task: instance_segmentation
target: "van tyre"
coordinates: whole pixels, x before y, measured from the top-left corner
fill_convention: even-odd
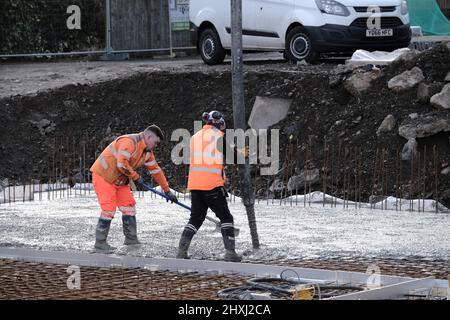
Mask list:
[[[295,63],[304,60],[309,63],[312,63],[318,60],[319,55],[314,49],[312,45],[312,41],[306,31],[303,27],[295,27],[287,34],[285,48],[285,52],[287,59]]]
[[[226,53],[225,49],[223,48],[218,35],[216,31],[211,28],[203,30],[200,36],[199,41],[199,51],[202,58],[205,63],[209,65],[213,65],[222,63],[225,59]]]

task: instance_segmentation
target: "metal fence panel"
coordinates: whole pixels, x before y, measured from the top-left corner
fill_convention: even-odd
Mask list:
[[[167,51],[178,48],[194,48],[190,41],[189,26],[189,0],[38,0],[34,1],[18,0],[1,0],[0,5],[0,58],[20,56],[64,55],[102,53]]]
[[[191,43],[189,29],[189,0],[169,0],[170,19],[171,35],[171,44],[174,49],[179,48],[195,48],[195,46]]]
[[[111,45],[114,51],[135,51],[156,49],[170,50],[170,37],[169,14],[168,4],[167,0],[111,0]]]

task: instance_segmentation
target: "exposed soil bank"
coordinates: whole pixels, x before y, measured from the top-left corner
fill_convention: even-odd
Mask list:
[[[448,121],[450,110],[440,109],[417,98],[417,88],[398,92],[388,89],[387,82],[393,77],[417,65],[424,72],[424,84],[443,88],[450,63],[450,49],[442,45],[409,59],[395,63],[383,69],[381,74],[361,95],[351,95],[345,87],[345,80],[352,74],[347,71],[339,72],[329,65],[307,66],[286,66],[277,71],[273,66],[250,69],[245,75],[245,100],[248,115],[257,95],[293,99],[288,118],[273,127],[282,129],[281,140],[281,168],[285,168],[277,177],[259,178],[256,189],[259,196],[266,195],[267,184],[272,184],[278,178],[286,189],[287,178],[299,174],[305,164],[304,143],[309,142],[312,147],[307,167],[319,169],[320,179],[312,184],[312,190],[322,189],[324,171],[324,141],[333,148],[335,158],[329,157],[329,163],[337,163],[337,155],[340,151],[341,167],[335,167],[334,182],[328,172],[326,180],[336,195],[342,197],[344,192],[352,198],[355,192],[354,183],[350,181],[359,165],[361,198],[365,201],[373,194],[382,196],[402,191],[403,198],[409,196],[433,198],[437,196],[446,206],[450,206],[450,177],[440,172],[447,167],[450,156],[449,132],[443,132],[421,139],[417,139],[423,170],[411,178],[411,161],[402,161],[403,174],[397,187],[397,152],[401,151],[407,140],[399,135],[398,127],[415,113],[421,118],[427,116]],[[57,136],[56,142],[69,155],[72,151],[66,150],[72,137],[83,137],[87,144],[86,167],[94,160],[94,150],[98,151],[117,135],[139,131],[154,122],[162,127],[168,136],[174,129],[185,128],[193,132],[193,120],[199,120],[203,111],[214,109],[224,112],[231,128],[231,76],[228,70],[198,71],[193,68],[188,71],[146,73],[96,84],[71,85],[32,96],[18,96],[0,100],[3,117],[0,129],[1,157],[0,177],[20,180],[45,179],[50,175],[51,152]],[[170,153],[175,142],[166,141],[156,154],[172,186],[183,189],[185,181],[185,170],[170,163]],[[377,136],[376,131],[389,113],[397,120],[394,129]],[[70,167],[70,172],[62,176],[78,174],[78,154],[74,151],[69,164],[65,158],[63,166]],[[294,164],[285,161],[284,156],[289,145],[294,145]],[[360,147],[360,157],[356,160],[352,155],[355,147]],[[432,150],[435,145],[438,151],[435,168]],[[411,188],[411,181],[416,184],[424,179],[424,186]],[[382,148],[386,149],[385,158],[380,157]],[[424,147],[427,163],[423,163]],[[300,186],[296,192],[304,193]],[[434,183],[438,176],[438,186]],[[417,160],[413,168],[417,169]]]

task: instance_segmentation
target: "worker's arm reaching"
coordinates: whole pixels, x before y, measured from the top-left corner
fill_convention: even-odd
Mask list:
[[[150,174],[152,175],[156,182],[160,185],[164,192],[170,191],[170,189],[168,183],[162,170],[157,163],[154,156],[153,152],[151,152],[150,155],[149,159],[146,160],[145,165]]]
[[[225,133],[222,137],[217,140],[217,148],[223,155],[224,163],[224,165],[226,160],[227,154],[233,154],[233,159],[237,159],[238,156],[243,156],[244,158],[248,158],[249,156],[249,148],[250,147],[246,146],[242,149],[238,149],[236,145],[233,145],[229,144],[226,138],[226,134]]]
[[[115,149],[117,160],[117,166],[119,171],[137,184],[141,186],[144,182],[143,178],[138,174],[130,164],[129,160],[131,156],[135,150],[135,146],[131,140],[125,138],[119,140],[116,144]],[[148,170],[152,175],[155,180],[161,187],[166,194],[169,200],[173,202],[177,202],[178,201],[176,197],[170,190],[169,185],[162,170],[159,166],[156,161],[153,153],[151,151],[149,158],[146,160],[145,165]]]
[[[238,149],[236,145],[229,144],[226,138],[226,134],[225,134],[217,140],[217,148],[223,155],[224,166],[223,169],[223,177],[226,185],[228,183],[225,172],[226,168],[227,153],[228,154],[233,154],[233,160],[234,158],[237,162],[238,157],[243,156],[244,158],[248,158],[249,156],[249,150],[248,146],[246,146],[242,149]],[[225,195],[228,197],[228,194]],[[225,188],[224,191],[226,192]]]
[[[153,152],[151,152],[150,155],[149,159],[146,160],[145,165],[148,170],[155,180],[161,187],[170,201],[177,203],[178,201],[177,197],[170,191],[169,185],[162,170],[157,163],[154,156]]]

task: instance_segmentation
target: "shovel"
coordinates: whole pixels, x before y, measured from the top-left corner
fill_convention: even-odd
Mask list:
[[[149,185],[145,183],[143,183],[143,187],[144,186],[146,190],[150,191],[168,200],[167,196],[163,193],[153,188]],[[206,219],[213,222],[216,226],[216,230],[221,231],[221,222],[208,216],[206,216]],[[177,202],[178,205],[190,211],[191,211],[191,207],[183,203],[179,202]],[[239,234],[239,229],[235,227],[234,229],[235,231],[235,236],[237,237]]]

